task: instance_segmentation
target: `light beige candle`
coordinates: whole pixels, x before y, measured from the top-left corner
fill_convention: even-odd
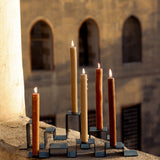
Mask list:
[[[88,111],[87,113],[88,108],[87,91],[87,74],[85,74],[85,72],[84,68],[83,68],[81,76],[81,141],[84,143],[88,143]]]
[[[77,53],[75,45],[74,47],[74,42],[72,41],[70,50],[70,54],[71,68],[71,103],[72,113],[76,113],[78,112],[77,97]]]

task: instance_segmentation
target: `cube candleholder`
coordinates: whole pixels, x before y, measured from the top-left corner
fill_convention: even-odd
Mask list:
[[[68,111],[66,115],[66,135],[68,139],[68,133],[69,129],[73,129],[80,132],[81,130],[81,113],[79,110],[77,113],[73,113],[70,111]],[[73,123],[74,122],[76,123]],[[76,125],[77,124],[79,125]]]
[[[102,138],[103,135],[101,134],[105,134],[105,140],[109,138],[107,138],[108,136],[108,132],[107,127],[103,127],[103,129],[101,130],[99,130],[95,127],[90,127],[89,130],[89,138],[91,138],[92,133],[97,135],[95,136],[98,138]]]
[[[123,151],[123,156],[126,157],[133,157],[138,156],[138,154],[136,150],[125,150],[125,147],[123,143],[121,142],[117,142],[117,145],[114,147],[110,146],[110,144],[111,143],[107,142],[105,144],[105,149],[119,149],[123,150],[122,153]]]

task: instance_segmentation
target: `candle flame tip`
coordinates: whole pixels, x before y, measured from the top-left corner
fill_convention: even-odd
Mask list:
[[[102,67],[101,66],[99,62],[98,64],[98,68]]]
[[[37,93],[38,91],[38,87],[35,87],[34,89],[34,93]]]
[[[74,47],[74,41],[72,39],[71,46]]]
[[[82,72],[82,74],[85,74],[85,69],[83,67]]]
[[[112,77],[112,71],[113,70],[109,69],[109,77]]]

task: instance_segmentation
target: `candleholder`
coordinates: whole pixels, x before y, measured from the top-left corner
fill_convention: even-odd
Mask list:
[[[97,151],[98,146],[97,148],[96,144],[95,142],[94,154],[96,158],[97,156],[97,158],[100,157],[105,157],[106,155],[106,149],[104,144],[103,146],[103,151]]]
[[[50,127],[46,128],[46,129],[44,133],[44,148],[46,148],[46,145],[48,141],[47,135],[48,133],[52,133],[54,138],[56,130],[56,128],[55,127]]]
[[[26,125],[26,131],[27,145],[26,147],[23,147],[23,149],[27,149],[32,148],[31,142],[31,138],[30,127],[32,124],[32,119],[31,121],[30,119]],[[39,148],[42,149],[44,149],[46,147],[47,139],[47,134],[49,133],[53,133],[53,137],[54,137],[56,129],[55,127],[50,127],[46,128],[46,129],[44,133],[44,144],[42,143],[39,144]]]
[[[32,152],[29,152],[28,158],[49,158],[49,153],[47,152],[39,152],[39,155],[37,156],[33,155]]]
[[[94,150],[95,148],[95,141],[96,140],[92,139],[89,138],[87,143],[84,143],[80,140],[82,139],[76,139],[76,147],[79,143],[80,144],[80,148],[83,149],[90,149],[90,145],[93,144],[94,146]],[[77,150],[77,147],[76,148]]]
[[[49,147],[49,154],[50,156],[54,154],[51,154],[51,150],[58,149],[66,149],[66,155],[68,152],[68,144],[66,143],[51,143]]]
[[[68,111],[66,115],[66,134],[68,138],[68,131],[69,129],[73,129],[80,132],[81,130],[81,113],[79,110],[77,113],[73,113],[70,111]],[[74,124],[78,124],[79,125],[74,125]],[[76,123],[73,123],[74,122]]]
[[[105,145],[105,149],[120,149],[124,151],[122,151],[125,158],[126,157],[133,157],[138,156],[138,154],[136,150],[125,150],[125,147],[123,143],[121,142],[117,142],[117,145],[114,147],[110,146],[110,143],[106,142]]]
[[[92,133],[97,135],[95,136],[98,138],[102,138],[102,134],[104,133],[105,135],[105,140],[108,140],[108,132],[107,127],[103,127],[103,129],[101,130],[99,130],[95,127],[90,127],[89,130],[89,138],[91,138]]]

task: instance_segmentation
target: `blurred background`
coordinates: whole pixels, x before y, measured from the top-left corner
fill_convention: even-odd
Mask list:
[[[118,141],[123,141],[128,148],[142,150],[156,155],[160,155],[160,51],[160,1],[154,0],[88,0],[21,0],[21,21],[22,43],[23,66],[25,85],[25,99],[27,116],[32,117],[32,101],[31,97],[35,86],[39,87],[40,99],[40,119],[48,123],[61,127],[65,127],[65,116],[68,110],[71,110],[70,61],[70,53],[69,51],[72,39],[77,47],[78,71],[78,89],[80,89],[80,76],[82,68],[84,67],[88,76],[88,107],[89,127],[96,126],[95,84],[95,70],[99,61],[103,70],[103,104],[104,126],[109,126],[108,115],[108,97],[107,80],[109,67],[112,69],[116,84],[116,97],[117,137]],[[78,90],[78,105],[80,111],[80,90]]]

